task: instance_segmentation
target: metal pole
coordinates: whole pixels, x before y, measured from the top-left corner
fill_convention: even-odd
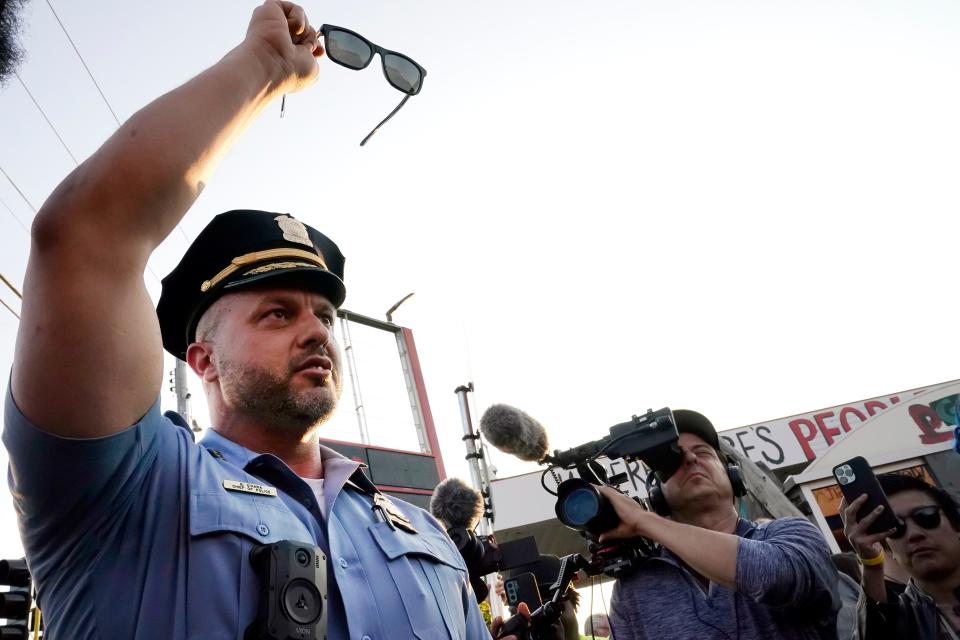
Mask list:
[[[393,322],[392,318],[392,314],[407,300],[414,295],[414,291],[405,296],[392,306],[388,310],[385,315],[388,322]]]
[[[490,483],[490,476],[484,453],[477,434],[473,426],[467,394],[473,391],[473,382],[456,388],[455,393],[458,397],[463,425],[464,434],[463,438],[467,451],[466,459],[471,473],[471,479],[474,486],[482,495],[484,503],[484,517],[478,525],[478,534],[485,536],[493,534],[494,511],[491,498]],[[504,615],[505,611],[502,602],[495,592],[496,574],[490,574],[485,578],[489,588],[488,602],[493,616]]]
[[[474,430],[468,402],[467,393],[473,390],[472,382],[465,386],[460,386],[455,389],[459,404],[464,434],[463,438],[467,451],[466,459],[470,470],[473,487],[482,494],[486,493],[487,488],[484,484],[480,469],[479,460],[482,455],[479,451],[478,438]],[[484,516],[487,517],[486,496],[484,496],[485,510]]]
[[[359,378],[359,374],[354,354],[354,348],[350,331],[349,320],[345,317],[340,317],[343,339],[343,349],[346,359],[354,398],[355,410],[359,427],[359,434],[361,443],[365,445],[370,444],[370,440],[367,421],[360,388]]]

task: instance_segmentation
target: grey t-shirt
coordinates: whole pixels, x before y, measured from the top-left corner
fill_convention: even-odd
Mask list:
[[[614,589],[610,619],[613,637],[619,640],[835,640],[839,601],[837,572],[830,558],[828,546],[817,528],[804,518],[790,517],[758,525],[742,520],[737,525],[739,539],[736,567],[736,591],[711,582],[706,589],[675,555],[664,548],[659,557],[647,559],[634,573],[618,581]]]

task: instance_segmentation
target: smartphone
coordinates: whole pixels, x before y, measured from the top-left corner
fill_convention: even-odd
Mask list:
[[[528,572],[510,578],[504,581],[504,588],[507,598],[507,602],[508,606],[514,607],[518,606],[520,602],[525,602],[531,612],[537,610],[542,604],[540,593],[534,574]]]
[[[852,502],[863,494],[867,494],[867,500],[858,511],[857,516],[858,521],[863,519],[876,508],[882,505],[885,509],[867,530],[868,534],[875,534],[895,528],[900,529],[903,525],[892,511],[886,496],[881,487],[868,462],[861,455],[833,467],[833,473],[848,504]]]

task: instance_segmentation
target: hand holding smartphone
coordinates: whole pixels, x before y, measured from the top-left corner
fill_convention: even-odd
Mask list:
[[[841,504],[841,513],[844,523],[844,531],[848,540],[862,559],[875,557],[882,552],[881,541],[890,536],[902,535],[904,524],[893,513],[886,496],[868,463],[863,457],[858,456],[834,467],[833,472],[844,498]],[[856,514],[851,512],[856,507]]]
[[[523,573],[508,579],[504,581],[504,588],[508,606],[516,607],[522,602],[526,603],[531,612],[537,609],[542,605],[541,597],[534,573]]]

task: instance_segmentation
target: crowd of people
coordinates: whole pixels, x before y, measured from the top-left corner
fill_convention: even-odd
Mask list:
[[[34,221],[15,360],[5,403],[3,441],[10,455],[10,483],[30,571],[36,580],[48,638],[241,638],[262,614],[261,573],[249,560],[252,550],[284,540],[309,541],[327,561],[326,632],[329,639],[486,638],[492,635],[474,599],[463,559],[439,523],[422,509],[385,497],[356,464],[318,443],[321,427],[337,405],[342,389],[340,356],[332,326],[346,295],[343,256],[333,240],[286,213],[246,210],[223,213],[208,223],[164,282],[159,305],[154,309],[141,278],[148,258],[184,216],[237,136],[273,100],[313,85],[324,48],[302,7],[284,0],[267,0],[254,11],[244,41],[206,71],[138,111],[50,195]],[[914,478],[892,475],[880,479],[903,530],[866,533],[878,512],[857,520],[861,499],[842,506],[846,537],[854,549],[853,564],[833,556],[819,530],[802,516],[751,523],[735,507],[742,488],[709,420],[694,411],[676,412],[682,466],[659,486],[657,506],[650,511],[610,487],[601,489],[621,520],[600,542],[645,538],[657,544],[658,552],[616,583],[609,616],[593,614],[579,634],[577,590],[566,593],[557,637],[636,639],[932,639],[960,637],[960,513],[951,494]],[[158,407],[163,349],[186,361],[203,383],[213,427],[201,441]],[[0,4],[2,73],[16,62],[16,13],[22,2]],[[545,562],[540,588],[549,589],[557,568]],[[495,619],[491,632],[498,636],[504,621]],[[72,389],[51,397],[50,389]]]
[[[879,476],[879,482],[903,528],[867,533],[883,508],[857,519],[867,495],[840,504],[845,536],[854,551],[832,555],[820,531],[804,517],[762,518],[753,523],[741,517],[736,507],[739,482],[736,469],[720,448],[716,431],[703,414],[679,409],[674,412],[684,462],[661,486],[662,505],[649,511],[614,489],[601,488],[617,511],[622,524],[600,536],[600,543],[641,537],[658,542],[658,551],[616,582],[609,614],[596,619],[596,634],[618,639],[719,638],[836,639],[840,640],[955,639],[960,628],[960,512],[954,496],[914,476],[894,473]],[[566,615],[575,612],[579,597],[563,597],[570,604],[547,637],[556,640],[577,639],[576,623]],[[542,556],[534,571],[541,592],[547,592],[559,574],[559,560]],[[507,601],[500,582],[496,591]]]

